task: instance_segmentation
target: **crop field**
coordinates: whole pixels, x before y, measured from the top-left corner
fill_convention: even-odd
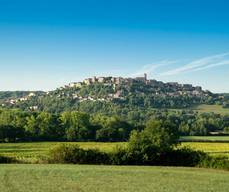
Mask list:
[[[182,139],[180,140],[189,141],[202,141],[217,142],[228,142],[229,144],[229,136],[185,136],[180,138]]]
[[[229,143],[219,143],[209,142],[211,143],[203,142],[185,142],[180,145],[183,146],[189,147],[195,150],[198,150],[203,151],[211,155],[226,156],[228,156],[229,158]]]
[[[70,192],[140,192],[189,192],[191,191],[206,192],[212,191],[217,192],[227,192],[229,187],[229,172],[216,170],[192,168],[157,167],[135,166],[104,166],[74,165],[42,165],[30,164],[26,165],[20,164],[9,164],[5,165],[0,165],[0,192],[7,192],[13,191],[22,192],[63,192],[61,191]]]
[[[11,157],[15,157],[16,159],[25,161],[26,162],[35,162],[40,158],[47,155],[50,149],[59,144],[61,143],[59,142],[35,142],[31,143],[1,143],[0,146],[0,155]],[[205,151],[211,155],[219,155],[228,156],[229,158],[229,143],[219,143],[209,142],[211,143],[203,142],[185,142],[181,144],[181,146],[185,146],[197,150]],[[127,144],[125,143],[116,143],[84,142],[77,142],[73,143],[67,143],[70,144],[77,144],[81,147],[85,149],[88,148],[95,148],[100,150],[109,152],[110,151],[114,150],[116,146],[124,146]]]
[[[48,154],[49,150],[56,146],[57,145],[61,143],[59,142],[32,142],[30,143],[0,143],[0,155],[11,157],[15,157],[16,159],[31,162],[36,162],[36,160],[43,156],[45,156]],[[125,143],[110,143],[90,142],[69,142],[65,144],[77,144],[82,148],[86,149],[90,148],[97,149],[108,152],[113,150],[116,146],[120,145],[122,146],[127,144]],[[62,144],[66,142],[61,142]]]

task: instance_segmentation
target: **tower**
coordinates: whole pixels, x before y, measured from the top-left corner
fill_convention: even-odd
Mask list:
[[[146,82],[147,80],[147,75],[148,74],[144,73],[144,78]]]

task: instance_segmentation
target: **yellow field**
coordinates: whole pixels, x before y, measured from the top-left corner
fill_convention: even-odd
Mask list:
[[[180,145],[183,146],[189,147],[196,150],[200,150],[208,153],[212,155],[224,155],[229,156],[229,143],[215,143],[199,142],[185,142]]]
[[[36,162],[40,157],[45,156],[49,153],[50,149],[61,143],[64,144],[77,144],[82,148],[86,149],[90,148],[97,149],[108,152],[113,150],[116,146],[120,145],[122,146],[127,144],[125,143],[115,143],[89,142],[33,142],[29,143],[0,143],[0,155],[11,157],[15,157],[16,159],[31,162]]]

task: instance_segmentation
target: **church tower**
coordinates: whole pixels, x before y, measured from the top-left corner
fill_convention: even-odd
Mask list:
[[[144,78],[146,82],[147,80],[147,75],[148,74],[144,73]]]

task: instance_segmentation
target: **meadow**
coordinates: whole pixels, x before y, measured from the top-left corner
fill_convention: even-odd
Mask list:
[[[180,138],[182,139],[180,140],[185,141],[194,141],[192,142],[196,141],[211,142],[226,142],[224,143],[228,142],[229,144],[229,136],[185,136]]]
[[[11,157],[14,157],[19,160],[23,160],[24,162],[35,163],[41,158],[47,155],[48,155],[50,149],[61,143],[59,142],[34,142],[30,143],[1,143],[0,146],[0,155]],[[208,153],[211,155],[215,155],[228,156],[229,158],[229,143],[224,143],[204,142],[183,142],[182,144],[181,142],[181,147],[185,146],[196,150],[200,150]],[[117,143],[113,143],[91,142],[68,142],[68,144],[77,144],[82,148],[87,149],[91,148],[96,149],[107,152],[114,150],[117,146],[124,146],[128,143],[123,142]]]
[[[220,156],[225,156],[229,157],[229,143],[224,143],[204,142],[185,142],[180,145],[183,147],[190,147],[191,149],[203,151],[209,154],[209,155]]]
[[[122,146],[127,144],[125,143],[116,143],[88,142],[32,142],[30,143],[1,143],[0,146],[0,155],[10,157],[14,157],[19,160],[22,160],[26,162],[35,162],[39,159],[47,155],[51,149],[61,143],[62,144],[77,144],[82,148],[87,149],[91,148],[92,149],[98,149],[102,151],[108,152],[113,150],[117,145],[121,145]]]
[[[201,104],[203,105],[199,105],[193,108],[191,108],[192,110],[197,111],[203,113],[208,113],[212,112],[223,115],[229,115],[229,108],[224,108],[220,105],[213,105]]]
[[[193,168],[155,167],[139,166],[108,166],[76,165],[37,165],[33,164],[25,165],[21,164],[17,165],[13,164],[8,164],[6,165],[0,165],[0,192],[7,192],[13,191],[22,192],[59,192],[63,191],[68,192],[117,192],[175,192],[188,192],[192,191],[207,192],[211,191],[218,192],[227,192],[229,187],[229,172],[216,170]]]

